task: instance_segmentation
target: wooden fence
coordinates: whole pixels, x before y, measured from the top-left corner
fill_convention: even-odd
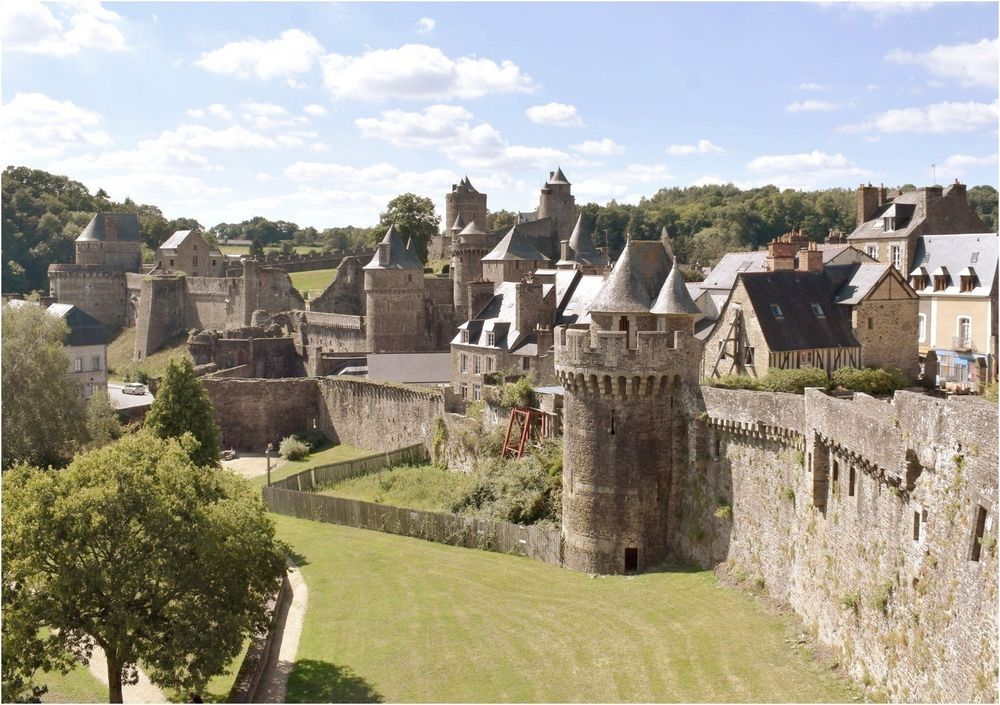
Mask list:
[[[312,493],[314,488],[397,464],[426,459],[426,450],[422,444],[390,452],[304,471],[262,489],[263,500],[269,511],[287,516],[413,537],[444,544],[521,555],[556,565],[563,564],[562,536],[560,531],[459,515],[418,510]]]

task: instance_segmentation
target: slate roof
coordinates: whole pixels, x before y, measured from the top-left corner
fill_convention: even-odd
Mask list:
[[[389,244],[386,261],[380,260],[380,252],[381,248],[377,248],[374,257],[363,269],[367,270],[380,269],[416,269],[423,270],[423,264],[404,245],[394,225],[389,228],[380,244]]]
[[[466,174],[455,188],[455,191],[459,190],[468,191],[474,193],[479,193],[472,185],[467,175]]]
[[[854,305],[859,303],[868,296],[888,272],[892,265],[876,263],[865,263],[850,267],[850,274],[845,282],[836,288],[836,302],[840,304]]]
[[[61,303],[55,303],[48,306],[47,313],[65,321],[69,329],[69,334],[65,342],[66,346],[78,346],[105,345],[108,341],[107,331],[104,325],[87,313],[74,305]]]
[[[887,239],[898,239],[907,237],[919,228],[926,233],[953,233],[986,232],[987,228],[969,205],[965,194],[949,187],[942,189],[940,197],[935,197],[925,188],[908,191],[896,196],[888,203],[879,208],[874,217],[860,225],[848,236],[848,240]],[[902,220],[893,231],[885,231],[883,225],[884,217],[894,217]],[[933,196],[929,206],[925,208],[924,203],[928,196]]]
[[[607,260],[594,244],[590,230],[583,222],[582,215],[580,215],[569,239],[570,259],[566,262],[560,261],[561,263],[576,262],[599,268],[607,266]]]
[[[740,274],[739,281],[743,284],[769,348],[773,351],[834,348],[851,348],[860,346],[851,329],[850,323],[836,303],[828,281],[824,274],[816,272],[780,271]],[[824,315],[819,317],[812,309],[812,303],[818,304]],[[772,311],[772,305],[777,305],[781,313],[780,317]]]
[[[461,231],[466,225],[465,221],[460,212],[456,218],[450,230],[456,230]]]
[[[737,277],[741,273],[761,272],[766,271],[766,263],[767,251],[763,251],[727,253],[723,257],[700,284],[702,290],[711,289],[732,290]]]
[[[682,274],[677,266],[673,266],[670,271],[650,311],[655,314],[686,314],[697,315],[702,312],[694,302],[685,284]]]
[[[619,313],[634,312],[648,313],[656,299],[669,271],[670,265],[665,248],[660,241],[645,241],[629,240],[619,259],[590,307],[591,312]]]
[[[928,280],[928,287],[919,293],[939,294],[975,297],[987,296],[991,292],[997,277],[998,261],[998,235],[994,233],[976,234],[934,235],[918,237],[914,255],[914,268],[923,267],[930,273],[942,266],[952,273],[948,288],[940,292],[933,292],[933,281]],[[975,272],[978,281],[976,286],[971,292],[961,293],[958,273],[966,267],[971,267]]]
[[[479,226],[475,220],[463,227],[459,235],[484,235],[486,234]]]
[[[371,354],[367,355],[367,377],[373,379],[399,383],[422,384],[448,383],[451,376],[451,352],[441,353],[415,353]]]
[[[503,239],[499,242],[493,250],[481,259],[485,261],[505,261],[518,260],[547,262],[548,258],[542,255],[528,239],[519,232],[517,226],[513,226]]]
[[[191,230],[179,230],[181,231],[176,231],[165,241],[160,245],[159,249],[169,249],[176,250],[192,232]]]
[[[547,182],[549,184],[565,184],[570,185],[570,183],[562,172],[561,167],[557,167],[556,172],[551,176]]]
[[[561,275],[557,275],[557,300],[559,304],[555,325],[587,324],[591,322],[589,311],[593,301],[601,290],[605,282],[603,275],[584,275],[575,269],[573,272],[566,272],[576,275],[572,289],[566,288],[561,295],[559,291],[559,279]]]
[[[124,241],[135,242],[139,241],[139,221],[137,215],[132,213],[97,213],[75,241]]]

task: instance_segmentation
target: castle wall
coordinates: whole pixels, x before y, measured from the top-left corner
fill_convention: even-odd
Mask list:
[[[332,313],[323,313],[310,310],[299,314],[300,318],[297,327],[302,343],[309,346],[317,346],[326,352],[343,353],[364,353],[369,351],[366,338],[365,321],[364,317]]]
[[[215,418],[221,433],[220,444],[225,448],[263,452],[269,442],[274,445],[275,457],[282,438],[313,427],[320,417],[320,397],[316,379],[230,379],[207,376],[200,378],[215,408]]]
[[[73,304],[98,320],[110,329],[115,330],[126,325],[128,304],[125,269],[101,264],[51,264],[49,268],[50,293],[58,303]]]
[[[898,701],[995,701],[997,697],[997,566],[996,547],[997,476],[996,407],[972,398],[943,400],[900,391],[891,403],[856,394],[854,399],[836,399],[814,389],[802,397],[733,390],[702,388],[704,412],[692,418],[687,435],[693,451],[678,481],[683,502],[671,535],[675,550],[685,559],[707,567],[723,560],[735,578],[762,582],[773,595],[788,602],[821,641],[838,649],[841,662],[856,680],[874,684],[885,696]],[[972,560],[977,518],[986,511],[979,560]]]
[[[345,314],[357,316],[363,315],[365,308],[365,301],[362,265],[356,257],[345,257],[339,267],[335,278],[323,292],[309,303],[310,311]]]
[[[134,358],[138,360],[144,359],[157,350],[166,342],[185,330],[186,308],[185,285],[184,278],[169,276],[145,276],[142,282],[139,299],[135,341]]]
[[[184,277],[184,328],[190,328],[223,330],[229,327],[246,325],[249,321],[249,312],[244,309],[242,292],[244,288],[241,278]]]

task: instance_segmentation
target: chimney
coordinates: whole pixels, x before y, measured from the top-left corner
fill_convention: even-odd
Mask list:
[[[887,190],[884,184],[880,184],[879,191],[878,201],[880,206],[888,204],[888,199]]]
[[[845,234],[843,231],[836,229],[830,229],[827,236],[826,241],[825,239],[826,244],[846,244],[846,239]]]
[[[543,291],[541,283],[521,281],[515,284],[515,329],[523,334],[534,331],[537,325],[545,322],[544,310]]]
[[[560,260],[565,261],[569,261],[569,240],[560,240]]]
[[[798,258],[798,270],[806,272],[823,272],[823,252],[819,250],[815,242],[810,242],[807,247],[799,251]]]
[[[390,259],[389,250],[390,246],[389,243],[379,243],[377,249],[377,261],[379,265],[387,265]]]
[[[772,240],[768,245],[768,255],[766,259],[766,267],[768,271],[786,271],[795,269],[795,255],[799,248],[797,238],[793,237],[793,233],[787,233]]]
[[[857,226],[858,226],[873,219],[880,205],[880,190],[869,184],[859,186],[857,196]]]
[[[467,286],[468,314],[471,320],[484,308],[494,294],[494,282],[480,279],[478,280],[470,281]]]
[[[946,188],[943,193],[944,197],[947,197],[954,193],[957,197],[961,196],[962,200],[967,200],[967,196],[966,185],[961,183],[956,179],[954,183]]]

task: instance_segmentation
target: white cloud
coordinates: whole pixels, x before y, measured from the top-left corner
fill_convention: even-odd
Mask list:
[[[127,48],[124,36],[118,25],[122,23],[122,16],[105,8],[96,0],[85,0],[78,2],[42,3],[37,0],[19,0],[4,2],[0,14],[0,24],[4,50],[61,57],[72,55],[84,49],[98,49],[106,51],[120,51]]]
[[[877,22],[882,22],[893,16],[925,11],[930,9],[936,4],[932,2],[887,0],[879,2],[853,2],[847,3],[848,7],[853,10],[866,12],[874,16]],[[837,2],[832,4],[836,6]]]
[[[1000,44],[997,39],[983,39],[979,42],[953,45],[939,45],[926,52],[912,52],[896,49],[886,55],[884,60],[901,65],[913,64],[922,66],[935,75],[943,78],[958,80],[962,86],[982,86],[996,89],[998,82],[998,64],[1000,64]]]
[[[799,84],[798,88],[799,90],[816,91],[821,91],[830,89],[828,85],[814,82],[805,83]]]
[[[722,154],[725,150],[705,139],[700,139],[696,145],[685,145],[677,144],[669,146],[666,150],[668,154],[675,156],[698,154]]]
[[[308,104],[303,107],[303,112],[311,116],[318,117],[324,116],[328,113],[327,109],[323,106],[318,104]]]
[[[871,176],[872,172],[855,164],[839,153],[832,155],[815,150],[809,153],[803,153],[783,155],[765,155],[757,157],[747,164],[747,170],[765,175],[767,182],[783,187],[802,188],[812,187],[823,184],[840,183],[846,179]]]
[[[287,110],[282,106],[271,103],[264,103],[253,101],[248,101],[241,104],[241,108],[248,114],[255,116],[266,116],[271,117],[287,115]]]
[[[581,199],[599,202],[607,202],[613,199],[629,202],[637,202],[635,191],[640,190],[648,194],[662,187],[666,181],[672,181],[676,177],[662,164],[630,164],[625,169],[603,172],[587,176],[574,182],[573,189],[579,202]]]
[[[435,148],[460,166],[482,168],[549,168],[556,162],[574,163],[567,153],[552,148],[510,145],[490,123],[474,123],[474,114],[460,106],[440,104],[429,106],[420,112],[393,110],[382,111],[379,118],[360,118],[354,121],[364,137],[384,140],[397,147],[406,148]]]
[[[208,113],[219,118],[229,121],[233,119],[232,113],[223,105],[219,103],[213,103],[208,108]]]
[[[526,114],[531,121],[537,124],[542,124],[562,127],[583,126],[583,120],[578,114],[575,106],[554,102],[545,105],[533,106],[526,110]]]
[[[113,142],[108,134],[99,128],[103,118],[99,113],[78,106],[70,101],[58,101],[40,93],[18,93],[0,110],[0,129],[4,135],[8,163],[48,157],[57,157],[73,147],[86,146],[107,147]]]
[[[451,59],[438,48],[417,44],[409,44],[395,49],[371,50],[359,56],[328,54],[322,58],[324,85],[334,98],[350,98],[370,100],[393,98],[430,100],[456,97],[472,98],[494,93],[529,92],[534,88],[532,81],[517,65],[510,61],[495,62],[489,59],[470,56]]]
[[[205,111],[202,109],[186,109],[186,114],[191,117],[198,119],[205,118]]]
[[[944,102],[922,107],[889,110],[863,123],[841,126],[838,131],[846,133],[853,133],[877,130],[888,133],[908,132],[921,133],[935,133],[968,132],[983,128],[996,127],[1000,114],[998,107],[998,101],[994,99],[993,103],[959,102]]]
[[[805,101],[797,101],[790,104],[784,109],[788,112],[802,112],[825,111],[834,111],[842,108],[844,104],[815,100],[807,100]]]
[[[991,171],[995,172],[998,161],[998,154],[979,157],[965,154],[956,154],[948,157],[939,167],[942,181],[963,176],[971,169],[992,167]]]
[[[424,34],[430,32],[436,27],[436,22],[433,18],[421,17],[416,24],[417,33]]]
[[[291,28],[281,33],[277,39],[264,41],[255,38],[228,43],[220,48],[202,54],[194,64],[213,73],[232,75],[242,78],[254,77],[265,80],[280,78],[296,83],[294,76],[308,71],[324,51],[317,39],[307,32]]]
[[[607,156],[623,153],[626,149],[609,138],[604,138],[600,140],[588,140],[576,145],[572,145],[572,149],[582,154],[593,156]]]

